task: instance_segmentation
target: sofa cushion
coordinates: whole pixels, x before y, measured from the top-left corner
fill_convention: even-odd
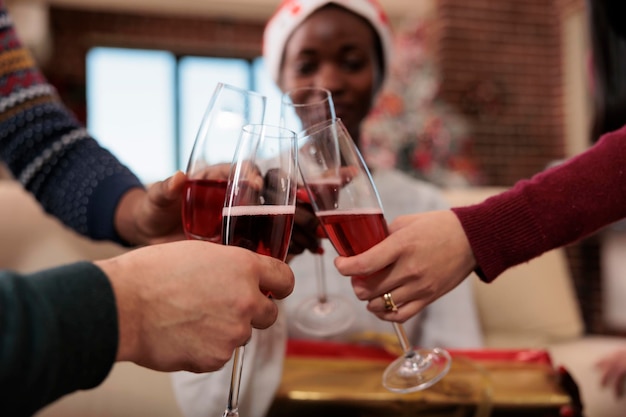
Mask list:
[[[569,340],[581,336],[584,330],[584,325],[570,274],[569,267],[564,249],[555,249],[528,262],[509,269],[499,276],[494,282],[487,284],[474,277],[474,288],[486,346],[504,348],[545,347],[551,343]],[[444,195],[451,206],[462,206],[478,203],[495,194],[506,190],[500,187],[466,187],[444,189]]]
[[[174,396],[169,373],[158,372],[127,362],[120,362],[115,365],[105,381],[101,385],[94,389],[72,393],[45,408],[37,414],[37,417],[142,417],[181,417],[182,415]]]
[[[563,249],[556,249],[530,261],[507,270],[492,283],[487,284],[474,277],[474,288],[486,345],[493,347],[532,347],[541,348],[553,343],[571,340],[583,335],[584,325],[570,275],[566,256]]]
[[[78,234],[65,226],[55,218],[46,214],[31,194],[24,190],[18,182],[8,179],[0,180],[0,237],[0,268],[13,270],[21,272],[30,272],[67,263],[83,260],[93,260],[111,257],[123,253],[126,249],[113,243],[92,241]]]

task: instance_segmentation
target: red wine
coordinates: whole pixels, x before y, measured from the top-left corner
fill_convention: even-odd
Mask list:
[[[287,206],[268,205],[264,206],[237,206],[223,209],[224,222],[222,231],[223,243],[230,245],[246,248],[260,254],[271,256],[284,261],[287,254],[292,231],[295,210],[295,206]]]
[[[192,239],[204,240],[221,243],[222,215],[227,185],[227,180],[223,179],[198,179],[196,180],[189,180],[185,182],[182,206],[182,217],[184,230],[187,238]]]
[[[359,254],[365,251],[381,241],[388,235],[388,228],[381,209],[353,209],[351,210],[333,210],[318,212],[317,214],[330,240],[337,251],[342,256],[351,256]]]
[[[320,180],[308,183],[308,188],[312,194],[319,211],[330,210],[337,208],[340,187],[341,185],[338,179],[332,178],[327,180]]]

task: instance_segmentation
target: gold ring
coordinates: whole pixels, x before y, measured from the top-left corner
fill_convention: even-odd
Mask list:
[[[391,294],[388,292],[383,295],[384,305],[386,311],[391,311],[395,312],[399,310],[397,306],[393,300]]]

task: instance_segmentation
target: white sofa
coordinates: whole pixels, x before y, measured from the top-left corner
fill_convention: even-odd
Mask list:
[[[474,278],[477,301],[486,342],[489,347],[545,348],[550,351],[555,365],[564,364],[576,379],[581,389],[587,417],[617,417],[626,415],[626,400],[615,401],[610,390],[599,388],[599,375],[593,370],[593,363],[603,355],[619,347],[626,347],[626,339],[597,336],[585,336],[580,313],[573,288],[564,251],[560,249],[545,254],[529,263],[511,269],[492,284],[487,285]],[[125,249],[113,244],[92,242],[77,235],[43,213],[37,203],[12,180],[0,180],[0,268],[27,272],[77,260],[102,258],[122,253]],[[95,389],[69,395],[39,412],[38,417],[128,417],[133,416],[180,417],[167,374],[148,370],[129,363],[118,363],[105,382]],[[481,188],[447,190],[446,195],[452,205],[462,205],[480,201],[501,189]]]

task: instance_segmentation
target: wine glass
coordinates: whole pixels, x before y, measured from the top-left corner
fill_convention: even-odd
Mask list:
[[[285,261],[288,251],[294,221],[298,171],[296,134],[286,128],[262,125],[245,125],[232,165],[223,209],[222,230],[222,243],[246,248],[255,252]],[[240,346],[234,352],[229,399],[223,417],[237,417],[239,392],[245,346]]]
[[[297,307],[293,321],[296,327],[306,333],[321,337],[326,337],[341,333],[351,325],[355,318],[355,313],[348,300],[338,294],[328,294],[326,283],[326,273],[324,259],[324,254],[314,254],[314,269],[316,280],[316,294],[305,300]],[[281,102],[281,126],[286,127],[300,134],[308,128],[326,120],[331,120],[335,118],[334,104],[329,90],[317,87],[301,87],[288,91],[283,94]],[[311,204],[305,191],[297,196],[301,203]],[[326,201],[332,206],[334,201]]]
[[[388,230],[379,196],[368,169],[357,147],[340,119],[336,119],[323,122],[306,130],[299,144],[299,167],[315,211],[330,240],[339,254],[343,256],[352,256],[363,252],[384,239],[388,234]],[[383,385],[390,391],[404,393],[425,389],[439,381],[450,370],[451,358],[448,352],[440,348],[430,349],[414,349],[410,344],[403,326],[399,323],[393,322],[394,329],[404,353],[387,367],[383,375]],[[314,187],[321,179],[328,183],[334,183],[335,187]],[[325,202],[329,199],[338,202],[330,209]]]
[[[217,243],[221,243],[222,212],[230,167],[243,126],[254,123],[259,125],[264,120],[266,104],[266,99],[263,95],[222,83],[218,83],[210,99],[194,143],[186,171],[187,177],[183,192],[182,211],[183,228],[187,238],[203,240]]]

